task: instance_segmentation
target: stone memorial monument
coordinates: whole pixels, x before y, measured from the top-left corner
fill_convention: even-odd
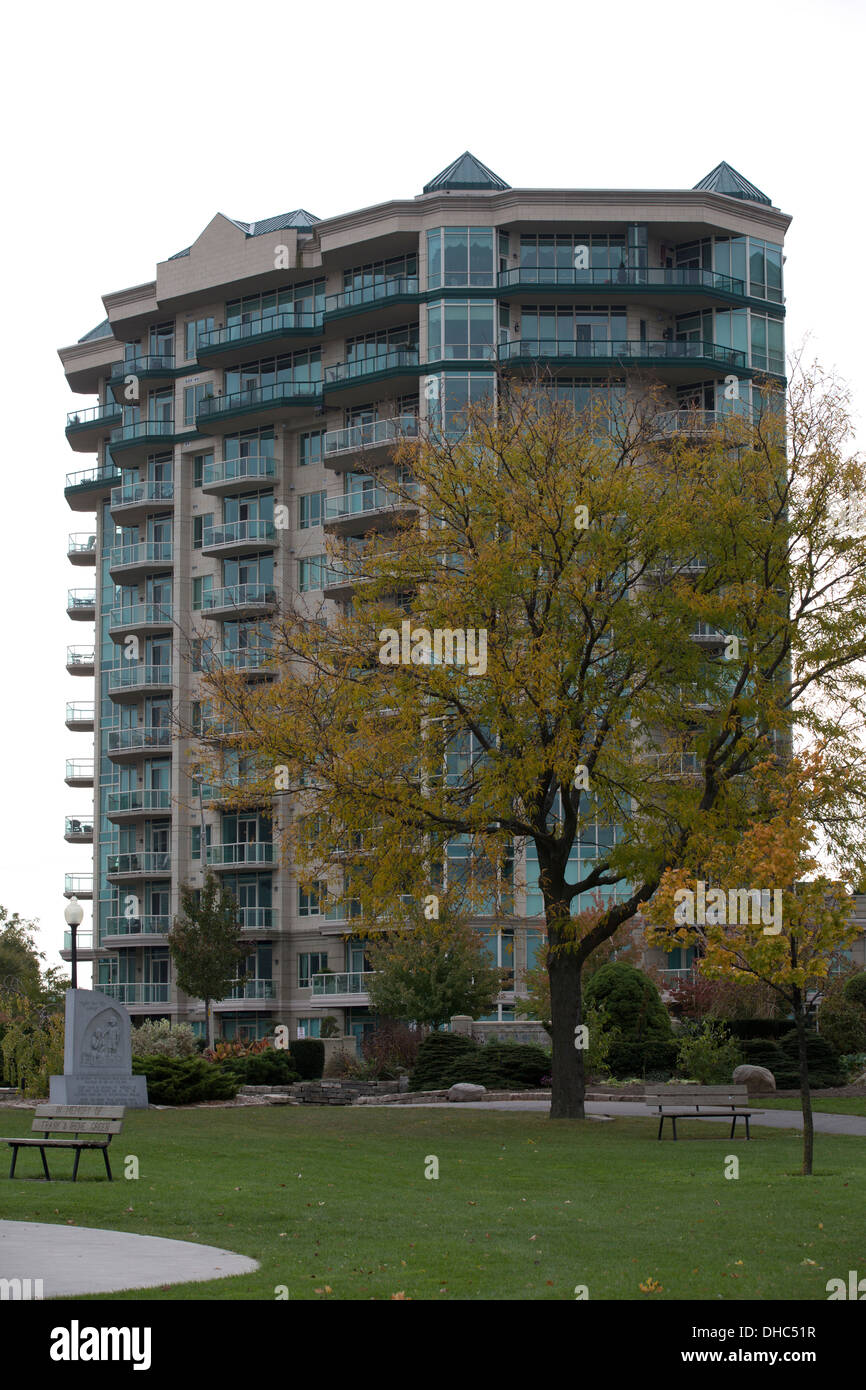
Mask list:
[[[66,992],[64,1068],[63,1076],[50,1076],[50,1101],[55,1104],[110,1106],[124,1106],[128,1108],[146,1108],[148,1104],[146,1077],[132,1074],[130,1033],[131,1023],[128,1011],[99,990],[75,989]]]

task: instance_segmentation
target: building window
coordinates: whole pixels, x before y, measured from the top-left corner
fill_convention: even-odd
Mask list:
[[[318,1018],[299,1018],[297,1021],[297,1039],[302,1040],[306,1038],[313,1038],[317,1039],[321,1037],[321,1027],[322,1019]]]
[[[226,303],[226,327],[232,327],[279,316],[290,321],[295,319],[300,327],[313,327],[312,317],[323,313],[325,296],[325,279],[297,284],[279,291],[249,296]]]
[[[298,443],[298,466],[305,466],[316,463],[322,463],[324,431],[301,433]]]
[[[299,496],[299,529],[307,529],[320,526],[323,520],[325,499],[328,494],[323,490]]]
[[[201,488],[203,484],[204,469],[213,464],[213,452],[193,456],[193,485],[197,488]]]
[[[191,860],[200,860],[202,856],[201,853],[201,825],[196,825],[191,827],[190,832],[190,856]],[[212,827],[206,824],[205,829],[205,845],[210,848],[211,842]]]
[[[213,527],[213,512],[205,515],[193,516],[193,548],[202,548],[204,531]]]
[[[782,303],[782,247],[757,238],[749,237],[749,291],[752,296]]]
[[[312,976],[318,973],[322,973],[328,971],[328,957],[327,952],[321,953],[314,952],[312,953],[300,953],[298,957],[298,988],[306,988],[310,986]]]
[[[494,230],[490,228],[467,227],[449,228],[427,231],[428,262],[428,288],[453,287],[492,287],[494,283]]]
[[[321,590],[324,586],[328,558],[324,555],[317,555],[298,561],[298,570],[299,574],[298,585],[299,592],[309,592],[315,590]]]
[[[187,321],[185,325],[185,355],[187,362],[196,359],[198,348],[198,339],[201,334],[212,331],[214,327],[214,317],[205,317],[194,320]]]
[[[192,607],[194,611],[201,611],[205,605],[204,601],[206,596],[212,592],[213,588],[213,575],[209,575],[198,577],[193,579],[192,586]]]
[[[195,425],[197,413],[201,402],[205,395],[213,395],[213,388],[212,383],[203,383],[184,388],[184,426],[191,426]]]
[[[320,915],[322,908],[321,903],[326,894],[326,885],[320,881],[314,881],[309,892],[299,885],[298,890],[298,916],[305,917]]]
[[[495,305],[491,302],[449,302],[432,303],[428,310],[428,357],[429,361],[479,359],[489,360],[495,357]]]

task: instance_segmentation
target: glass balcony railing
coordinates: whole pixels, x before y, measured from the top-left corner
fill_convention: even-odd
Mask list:
[[[243,322],[229,324],[222,328],[210,330],[199,334],[197,341],[197,352],[199,356],[231,345],[254,342],[258,339],[272,338],[284,335],[319,333],[322,329],[323,313],[283,311],[279,313]]]
[[[214,865],[272,864],[274,860],[274,846],[272,842],[264,842],[258,841],[226,844],[215,846],[207,846],[207,864]]]
[[[325,998],[337,995],[360,995],[366,993],[366,982],[372,972],[343,972],[334,974],[328,973],[316,974],[311,977],[312,998]]]
[[[94,948],[94,941],[92,928],[83,929],[79,927],[76,932],[76,952],[89,951]],[[67,929],[64,933],[64,942],[63,951],[70,952],[72,948],[72,931]]]
[[[454,342],[448,341],[442,344],[431,345],[428,351],[428,362],[472,360],[495,361],[497,357],[497,347],[491,342]]]
[[[67,837],[73,836],[93,838],[94,822],[92,817],[66,817],[64,835]]]
[[[171,918],[167,915],[149,915],[128,917],[124,915],[115,915],[105,919],[103,925],[103,937],[135,935],[164,935],[168,933],[171,927]]]
[[[170,998],[170,985],[166,983],[97,983],[95,987],[116,1001],[127,1005],[134,1004],[145,1004],[168,1003]]]
[[[93,886],[93,873],[84,874],[66,874],[64,892],[66,896],[76,896],[81,897],[92,896]]]
[[[172,565],[173,545],[171,541],[144,541],[112,548],[110,555],[110,569],[132,567]]]
[[[95,609],[96,595],[94,590],[89,590],[77,589],[68,591],[67,602],[67,610],[70,611],[90,610]]]
[[[114,365],[111,372],[110,381],[112,385],[124,382],[127,376],[134,375],[139,376],[173,372],[175,368],[175,359],[173,354],[143,354]]]
[[[252,519],[205,527],[203,531],[202,548],[206,549],[249,542],[276,542],[276,531],[274,521],[270,519]]]
[[[76,410],[68,413],[66,427],[67,432],[82,428],[106,425],[117,421],[121,416],[121,406],[113,401],[82,410]]]
[[[684,409],[660,412],[655,417],[654,422],[661,433],[668,435],[681,433],[689,435],[707,433],[718,426],[723,418],[721,413],[714,410],[692,410]]]
[[[170,602],[155,603],[151,602],[114,608],[109,612],[109,630],[113,631],[140,626],[170,625],[172,621],[173,607]]]
[[[71,533],[68,538],[67,555],[74,560],[83,557],[95,556],[96,544],[96,535],[87,533]]]
[[[119,483],[123,477],[121,471],[113,465],[100,465],[98,466],[73,472],[66,475],[65,491],[71,492],[106,486],[113,483]]]
[[[276,910],[269,907],[244,907],[238,909],[238,919],[240,927],[245,930],[262,929],[272,929],[276,924]]]
[[[93,667],[95,659],[95,648],[71,647],[67,648],[66,662],[67,668],[88,667]]]
[[[246,411],[270,406],[277,407],[307,406],[321,397],[322,385],[319,381],[299,380],[295,381],[282,381],[262,386],[252,385],[240,391],[213,397],[205,397],[198,403],[197,420],[205,425],[224,416],[242,414]]]
[[[367,449],[393,446],[402,438],[417,437],[419,426],[418,418],[413,415],[403,415],[326,432],[324,440],[324,457],[351,452],[359,452]]]
[[[255,1000],[262,999],[273,999],[275,995],[275,985],[273,979],[248,979],[244,981],[237,981],[233,984],[228,999],[239,999]]]
[[[160,504],[174,500],[174,481],[160,480],[128,483],[112,490],[110,501],[112,510],[139,504]]]
[[[341,292],[327,295],[325,301],[325,312],[328,314],[375,305],[395,298],[418,295],[419,284],[417,276],[401,276],[387,279]]]
[[[701,360],[722,366],[745,368],[747,364],[745,351],[704,341],[648,340],[537,340],[521,339],[499,345],[499,361],[508,362],[523,359],[568,359],[617,362],[625,359],[663,361],[674,363]]]
[[[273,585],[258,583],[232,585],[212,591],[203,596],[202,605],[202,612],[218,610],[230,610],[238,608],[265,607],[273,606],[276,600],[276,591]]]
[[[207,487],[226,482],[243,481],[241,482],[275,478],[276,462],[274,456],[249,455],[247,456],[216,461],[205,465],[203,471],[203,486]]]
[[[152,851],[141,851],[109,855],[107,863],[107,874],[117,876],[122,876],[142,874],[151,875],[163,875],[171,872],[171,856],[170,852]]]
[[[94,776],[94,760],[66,760],[65,767],[65,782],[70,783],[92,783]]]
[[[124,425],[111,431],[110,447],[129,445],[138,442],[146,442],[152,439],[169,439],[175,434],[175,421],[171,418],[159,418],[161,419],[142,420]]]
[[[744,281],[722,273],[697,267],[652,268],[630,267],[620,264],[577,269],[572,266],[557,267],[534,264],[512,268],[499,273],[498,281],[501,288],[542,285],[562,288],[617,287],[668,288],[696,288],[742,296],[746,293]]]
[[[142,751],[171,748],[172,739],[172,728],[166,725],[142,725],[132,728],[109,728],[107,738],[107,748],[109,753]]]
[[[274,647],[261,645],[241,648],[232,648],[213,653],[210,663],[204,662],[205,666],[212,664],[215,668],[223,667],[227,669],[244,670],[261,669],[270,665],[274,656]]]
[[[139,788],[125,791],[112,791],[107,793],[106,802],[106,812],[109,816],[124,813],[164,811],[171,810],[171,791],[166,788]]]
[[[92,725],[94,721],[94,713],[95,707],[93,702],[75,702],[66,704],[66,724],[83,724]]]
[[[374,487],[369,489],[355,491],[338,496],[326,498],[324,516],[326,521],[361,516],[367,513],[405,505],[406,499],[386,488]],[[416,484],[407,484],[404,490],[412,496],[417,496],[419,490]]]
[[[122,666],[109,671],[109,682],[108,687],[110,692],[121,690],[152,686],[171,687],[171,667],[129,662]]]
[[[325,367],[325,385],[334,385],[371,376],[383,372],[392,372],[402,370],[413,372],[419,368],[419,348],[406,346]]]

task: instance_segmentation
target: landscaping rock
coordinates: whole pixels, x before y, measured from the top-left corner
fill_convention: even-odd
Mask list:
[[[481,1099],[486,1090],[485,1086],[472,1083],[456,1083],[450,1087],[447,1093],[449,1101],[472,1101]]]
[[[750,1095],[757,1095],[776,1091],[775,1079],[772,1072],[763,1067],[752,1065],[741,1065],[734,1070],[732,1079],[735,1084],[745,1084]]]

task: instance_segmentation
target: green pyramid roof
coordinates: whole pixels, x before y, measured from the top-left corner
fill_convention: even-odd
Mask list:
[[[759,202],[771,206],[771,199],[752,184],[730,165],[723,161],[693,187],[697,190],[710,191],[741,199]]]
[[[467,150],[423,188],[424,193],[451,189],[456,191],[475,190],[507,190],[510,186],[502,180]]]

